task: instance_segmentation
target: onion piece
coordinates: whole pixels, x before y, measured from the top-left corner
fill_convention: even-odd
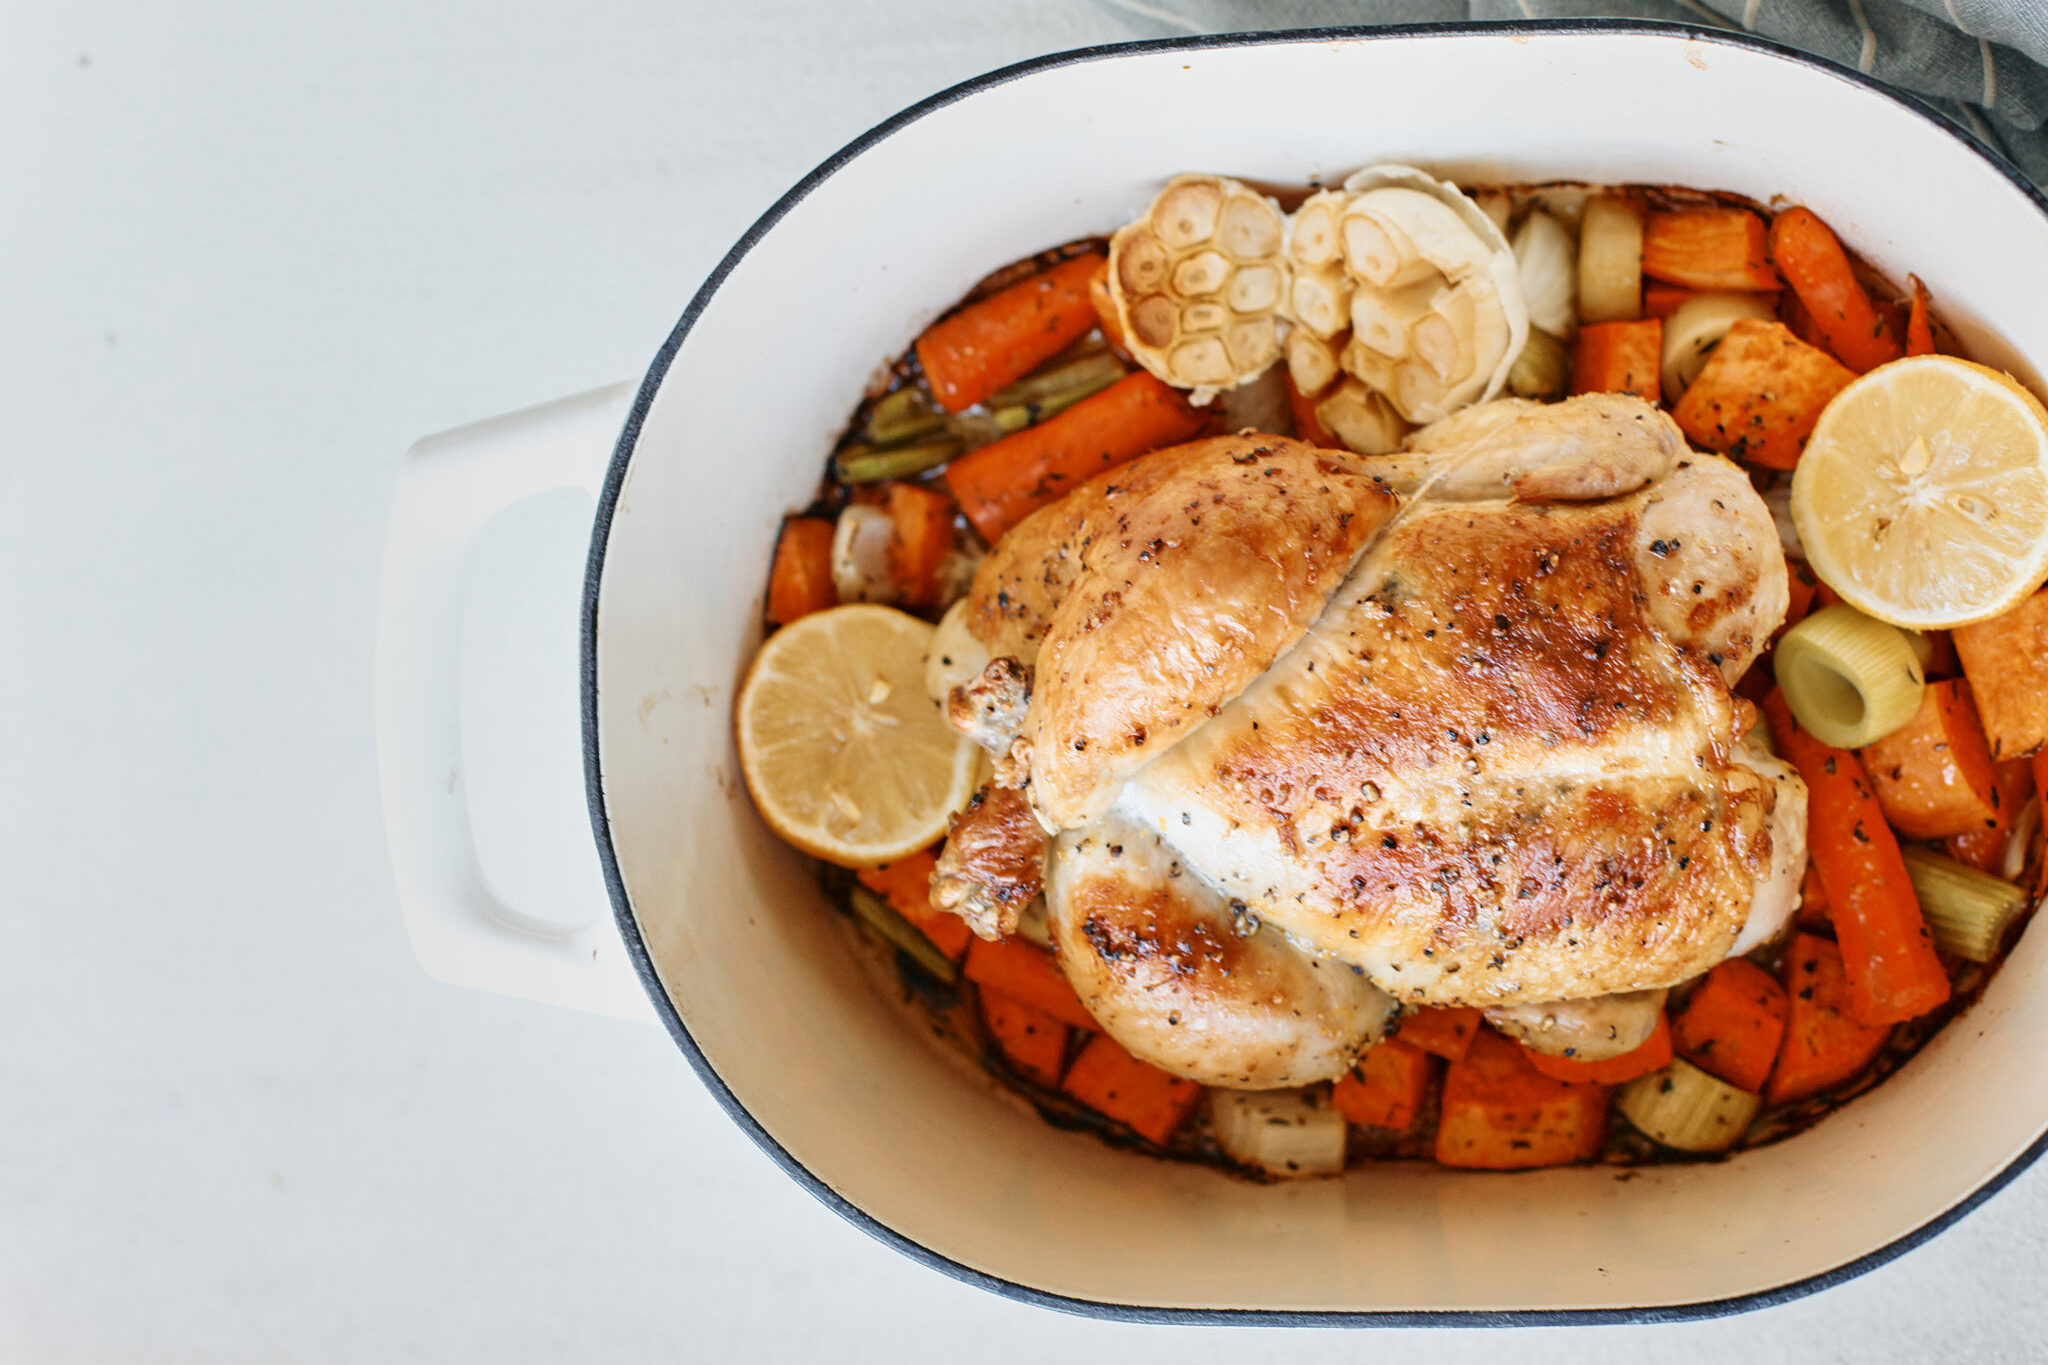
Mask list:
[[[1577,249],[1569,231],[1555,218],[1540,210],[1531,211],[1515,235],[1512,245],[1522,290],[1531,325],[1561,340],[1569,341],[1577,328]]]
[[[1219,1145],[1232,1160],[1278,1178],[1339,1174],[1343,1168],[1348,1127],[1341,1113],[1332,1106],[1326,1086],[1295,1090],[1243,1091],[1212,1089],[1208,1093],[1212,1126]]]
[[[894,530],[890,517],[881,508],[855,503],[845,508],[838,517],[831,549],[831,572],[840,602],[892,603],[900,595],[891,562]]]
[[[1664,323],[1661,365],[1662,392],[1673,401],[1693,382],[1705,365],[1708,355],[1739,317],[1775,322],[1775,311],[1764,299],[1754,294],[1718,292],[1699,294],[1681,304]]]

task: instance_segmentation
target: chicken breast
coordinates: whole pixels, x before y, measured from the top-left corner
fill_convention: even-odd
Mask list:
[[[1395,457],[1327,461],[1287,442],[1291,494],[1233,550],[1258,571],[1155,578],[1139,612],[1115,609],[1143,578],[1128,559],[1046,569],[1026,583],[1030,543],[1000,545],[977,581],[968,624],[998,665],[1035,641],[1037,671],[1011,744],[1039,825],[1056,832],[1047,875],[1062,963],[1109,1030],[1135,1052],[1182,1074],[1242,1074],[1242,1049],[1209,1066],[1141,1009],[1132,968],[1075,925],[1114,923],[1113,901],[1173,942],[1195,943],[1224,923],[1255,940],[1276,981],[1346,963],[1405,1004],[1476,1004],[1540,1022],[1614,1014],[1535,1007],[1670,987],[1778,931],[1794,906],[1804,851],[1804,789],[1790,768],[1742,741],[1755,715],[1729,691],[1784,618],[1787,570],[1768,511],[1736,465],[1689,451],[1668,416],[1626,395],[1592,395],[1560,404],[1489,403],[1422,431]],[[1219,469],[1208,459],[1162,451],[1110,476],[1145,490],[1146,530],[1189,562],[1209,554],[1198,526]],[[1271,1021],[1230,992],[1207,995],[1211,1037],[1268,1038]],[[1128,850],[1133,827],[1157,839],[1156,856],[1107,872],[1099,865],[1105,829]],[[1269,564],[1304,527],[1320,536],[1300,570]],[[1163,744],[1130,744],[1132,718],[1178,718]],[[1059,544],[1100,543],[1100,503]],[[1274,438],[1238,437],[1237,454],[1274,450]],[[1242,473],[1224,486],[1241,499],[1261,485]],[[1156,864],[1175,871],[1172,894],[1160,894]],[[1315,504],[1343,493],[1350,519]],[[1337,1024],[1301,1055],[1351,1034]]]

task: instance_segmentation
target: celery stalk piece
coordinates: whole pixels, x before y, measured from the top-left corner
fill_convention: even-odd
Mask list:
[[[1784,634],[1777,648],[1773,665],[1786,702],[1801,726],[1830,746],[1845,749],[1861,748],[1907,724],[1920,705],[1925,683],[1918,658],[1904,632],[1839,602],[1811,614]]]
[[[1617,1108],[1634,1126],[1659,1144],[1686,1152],[1725,1151],[1740,1139],[1762,1105],[1759,1095],[1733,1087],[1682,1059],[1676,1059],[1667,1066],[1625,1085],[1616,1099]]]
[[[946,984],[954,984],[958,978],[957,966],[935,947],[923,933],[880,898],[863,887],[855,886],[851,893],[852,907],[861,920],[891,945],[906,954],[928,974]]]
[[[2026,894],[2014,884],[1927,849],[1908,845],[1900,849],[1925,918],[1939,948],[1979,963],[1991,961],[2012,924],[2028,903]]]
[[[835,473],[840,482],[852,484],[877,482],[888,479],[909,477],[946,463],[964,450],[964,442],[951,438],[882,450],[861,446],[850,447],[835,456]]]

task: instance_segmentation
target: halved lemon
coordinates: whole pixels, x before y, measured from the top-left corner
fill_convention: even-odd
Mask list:
[[[757,655],[737,697],[736,730],[742,772],[758,810],[778,835],[804,851],[841,866],[862,867],[886,863],[929,845],[945,832],[949,815],[964,807],[976,787],[978,749],[951,726],[924,686],[925,653],[934,627],[895,609],[873,604],[849,604],[806,615],[770,636]]]
[[[1999,615],[2035,590],[2048,576],[2048,409],[2008,375],[1968,361],[1933,355],[1901,359],[1873,370],[1844,388],[1826,407],[1797,465],[1791,489],[1790,510],[1813,570],[1847,602],[1877,619],[1912,629],[1951,627]]]

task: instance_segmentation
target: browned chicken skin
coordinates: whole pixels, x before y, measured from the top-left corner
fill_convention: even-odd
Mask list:
[[[1033,518],[996,549],[978,577],[967,620],[994,659],[1036,663],[1028,704],[1013,735],[997,735],[1042,827],[1089,835],[1102,819],[1150,831],[1176,866],[1296,962],[1351,965],[1401,1001],[1519,1007],[1669,987],[1762,938],[1789,914],[1803,848],[1804,789],[1786,767],[1742,743],[1749,716],[1728,691],[1784,616],[1787,576],[1767,510],[1735,465],[1688,451],[1666,416],[1632,398],[1599,394],[1557,405],[1485,404],[1417,434],[1408,451],[1375,463],[1263,437],[1228,438],[1146,457]],[[1107,1029],[1135,1053],[1189,1076],[1245,1071],[1191,1060],[1184,1025],[1163,1026],[1080,927],[1094,911],[1063,895],[1062,839],[1054,843],[1048,912],[1065,967]],[[1203,996],[1207,1036],[1227,1059],[1270,1044],[1273,989],[1246,983]],[[1294,1038],[1286,1084],[1337,1073],[1356,1033],[1340,1009]],[[1226,520],[1210,510],[1217,486],[1247,504]]]

